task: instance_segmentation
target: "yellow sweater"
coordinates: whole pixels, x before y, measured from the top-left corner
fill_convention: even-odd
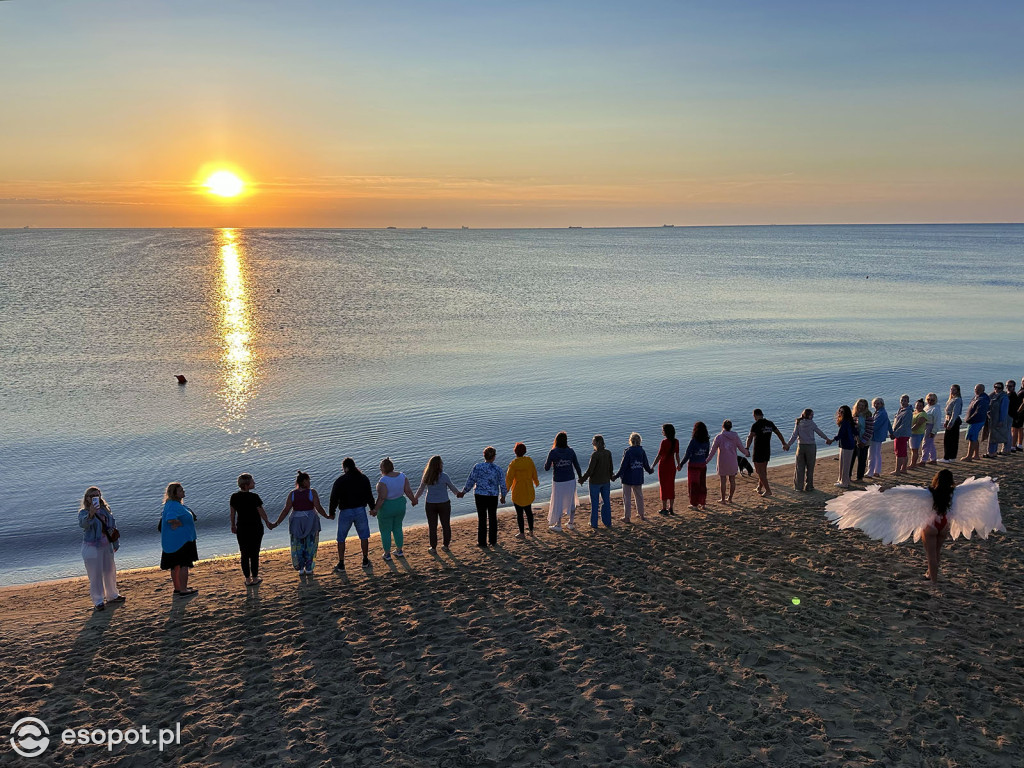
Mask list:
[[[513,504],[524,506],[531,504],[535,498],[534,486],[539,486],[539,480],[536,468],[532,459],[528,456],[516,457],[509,465],[506,476],[506,485],[510,491]]]

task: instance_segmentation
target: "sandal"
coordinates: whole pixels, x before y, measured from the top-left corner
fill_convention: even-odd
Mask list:
[[[189,587],[181,591],[175,590],[174,593],[175,596],[189,596],[197,594],[199,590],[193,587]]]

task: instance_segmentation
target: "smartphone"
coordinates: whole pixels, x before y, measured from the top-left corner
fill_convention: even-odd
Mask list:
[[[92,505],[93,509],[99,509],[100,505],[100,501],[99,497],[93,497],[92,501]]]

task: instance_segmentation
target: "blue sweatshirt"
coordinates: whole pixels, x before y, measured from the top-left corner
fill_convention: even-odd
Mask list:
[[[699,442],[695,439],[691,439],[686,449],[686,451],[681,461],[684,466],[688,461],[695,465],[706,465],[707,463],[711,445],[710,442]]]
[[[912,436],[912,421],[913,411],[912,406],[908,404],[907,406],[901,406],[897,413],[892,425],[893,436],[898,438],[903,437],[908,438]]]
[[[969,406],[967,417],[965,421],[968,424],[983,423],[987,420],[990,402],[989,394],[983,393],[974,397]]]
[[[576,479],[583,474],[573,449],[568,448],[553,448],[549,453],[544,466],[545,471],[553,469],[553,482],[563,482]]]
[[[882,443],[893,435],[892,424],[884,407],[878,409],[874,415],[873,430],[871,442],[876,443]]]
[[[646,453],[641,445],[631,446],[624,451],[622,460],[617,474],[623,485],[642,485],[644,481],[644,471],[649,474],[653,472]]]
[[[857,430],[855,426],[855,422],[850,422],[844,421],[839,426],[837,437],[836,437],[842,449],[851,450],[855,448],[857,443]]]

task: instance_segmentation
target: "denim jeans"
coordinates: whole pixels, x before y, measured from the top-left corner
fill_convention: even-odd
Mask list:
[[[598,525],[598,511],[600,507],[601,520],[606,527],[611,527],[610,488],[610,481],[602,484],[589,483],[591,503],[591,526],[596,528]]]

